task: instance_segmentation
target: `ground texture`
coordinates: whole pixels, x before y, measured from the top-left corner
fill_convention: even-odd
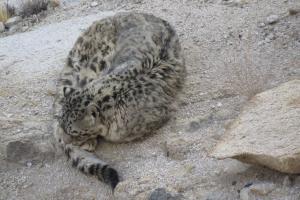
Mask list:
[[[0,37],[0,199],[112,199],[127,194],[129,199],[142,198],[143,194],[158,188],[163,188],[186,199],[231,200],[245,198],[245,194],[240,195],[240,191],[246,186],[265,183],[272,184],[273,188],[270,193],[261,195],[261,199],[291,200],[300,200],[300,176],[283,174],[263,167],[247,165],[231,159],[220,161],[210,157],[211,152],[224,133],[227,125],[235,119],[248,99],[256,93],[278,85],[289,80],[300,78],[300,14],[290,15],[287,9],[300,7],[299,0],[256,0],[252,1],[190,0],[181,1],[177,0],[155,0],[151,1],[141,0],[107,0],[91,5],[92,1],[64,1],[60,8],[49,12],[41,22],[25,31]],[[52,105],[57,77],[68,53],[78,35],[95,20],[120,11],[134,11],[149,12],[167,20],[177,29],[185,53],[188,72],[187,81],[177,114],[164,128],[146,139],[126,144],[118,144],[102,143],[98,149],[98,155],[117,169],[121,174],[123,182],[117,189],[114,198],[108,187],[92,177],[85,176],[71,167],[66,158],[52,148]]]

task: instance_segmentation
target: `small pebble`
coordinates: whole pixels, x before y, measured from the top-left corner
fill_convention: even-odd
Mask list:
[[[275,188],[275,184],[271,183],[257,183],[259,184],[255,184],[250,187],[250,189],[253,194],[257,194],[262,196],[265,195],[266,195],[272,192]]]
[[[23,26],[22,29],[22,31],[26,31],[30,28],[27,26]]]
[[[249,183],[244,186],[244,187],[240,192],[240,199],[242,200],[246,200],[255,199],[255,196],[265,196],[272,192],[275,188],[275,184],[271,183],[260,183],[252,184],[254,183]]]
[[[94,2],[91,3],[91,7],[95,7],[98,6],[98,3],[94,1]]]
[[[27,163],[26,161],[26,165],[29,169],[32,165],[32,162],[28,161]]]
[[[289,15],[295,15],[299,13],[300,13],[300,8],[289,8],[288,11]]]
[[[275,14],[268,16],[266,20],[268,24],[273,24],[278,22],[279,20],[279,16],[277,15],[273,15]]]
[[[272,33],[271,33],[265,38],[265,42],[269,43],[270,42],[275,39],[275,35]]]
[[[198,130],[200,128],[200,124],[198,122],[194,121],[193,121],[191,122],[190,122],[189,126],[189,130],[190,132],[194,132]]]
[[[264,44],[266,42],[262,41],[259,41],[258,44],[258,46],[260,46]]]
[[[258,27],[262,28],[266,26],[266,24],[262,22],[258,24]]]
[[[151,194],[150,193],[149,200],[180,200],[182,199],[180,195],[177,195],[173,196],[163,188],[159,188],[155,189]]]

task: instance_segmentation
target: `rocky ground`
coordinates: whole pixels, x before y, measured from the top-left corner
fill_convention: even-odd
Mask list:
[[[274,87],[284,82],[300,78],[300,13],[296,13],[300,6],[299,0],[184,0],[156,0],[150,1],[140,0],[70,1],[62,1],[62,5],[41,15],[36,23],[24,25],[27,19],[15,24],[17,28],[1,33],[0,44],[0,188],[0,199],[121,199],[182,199],[217,200],[252,199],[252,193],[258,194],[257,199],[300,200],[300,176],[281,173],[263,167],[245,164],[232,159],[219,160],[212,158],[210,154],[225,132],[226,128],[239,114],[243,107],[254,94]],[[177,30],[185,53],[188,76],[186,85],[177,114],[168,124],[157,133],[146,139],[126,144],[117,144],[103,143],[98,149],[98,155],[117,169],[121,174],[123,180],[112,194],[109,188],[94,178],[86,176],[71,168],[65,157],[55,151],[52,144],[52,105],[56,79],[69,50],[80,33],[95,20],[120,11],[134,11],[150,12],[169,21]]]

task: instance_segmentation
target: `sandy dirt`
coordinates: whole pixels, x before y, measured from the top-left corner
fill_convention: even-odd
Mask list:
[[[141,11],[151,13],[168,20],[178,32],[186,57],[188,76],[184,92],[180,99],[180,107],[173,119],[162,129],[148,138],[127,144],[118,144],[102,143],[97,150],[98,155],[113,166],[120,172],[123,182],[117,190],[115,197],[125,192],[137,198],[146,192],[161,187],[181,195],[183,199],[228,200],[240,199],[240,192],[246,184],[269,183],[275,184],[275,189],[267,195],[263,195],[260,199],[292,200],[300,200],[300,176],[284,174],[263,167],[247,165],[231,159],[220,161],[210,157],[210,153],[224,133],[226,126],[236,118],[244,104],[256,93],[278,85],[289,80],[300,78],[300,14],[288,15],[288,8],[300,8],[299,0],[235,0],[231,1],[211,0],[187,0],[183,1],[159,0],[148,1],[144,0],[99,1],[97,7],[91,7],[91,1],[64,1],[60,8],[50,11],[45,18],[27,31],[0,37],[0,199],[20,199],[24,200],[41,199],[114,199],[108,187],[94,178],[84,175],[72,168],[63,155],[52,148],[52,103],[58,74],[64,63],[66,56],[79,34],[94,21],[121,11]],[[269,15],[277,15],[278,19],[273,23],[268,22]]]

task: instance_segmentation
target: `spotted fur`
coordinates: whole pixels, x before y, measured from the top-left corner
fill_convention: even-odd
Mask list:
[[[166,21],[149,14],[135,13],[122,13],[95,22],[79,37],[70,51],[58,82],[58,92],[55,109],[58,116],[58,124],[56,128],[55,136],[64,149],[73,166],[87,174],[96,175],[101,180],[109,184],[114,188],[120,180],[117,171],[104,162],[93,153],[97,144],[97,140],[101,138],[113,142],[122,142],[131,141],[156,131],[169,119],[174,109],[177,93],[181,90],[185,76],[185,66],[178,38],[172,26]]]

